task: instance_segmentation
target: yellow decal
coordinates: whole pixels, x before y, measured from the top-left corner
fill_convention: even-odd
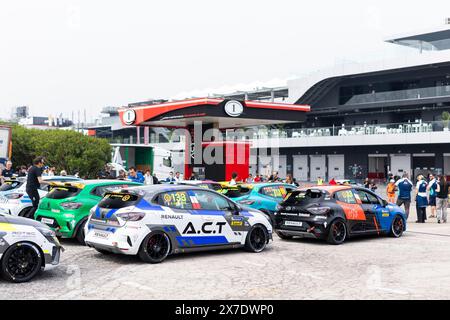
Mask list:
[[[231,226],[242,226],[243,224],[243,222],[241,221],[232,221],[231,224]]]
[[[0,223],[0,231],[16,231],[17,229],[13,224],[7,223]]]
[[[129,195],[125,195],[122,199],[122,201],[126,202],[130,200],[131,196]]]

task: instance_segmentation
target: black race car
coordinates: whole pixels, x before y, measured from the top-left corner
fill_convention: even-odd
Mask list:
[[[326,240],[331,244],[341,244],[349,237],[358,235],[371,234],[389,234],[395,237],[401,237],[406,227],[406,215],[403,209],[384,200],[371,191],[364,188],[351,186],[316,186],[297,190],[287,195],[284,201],[279,205],[275,214],[275,223],[274,228],[279,237],[283,239],[290,239],[295,236],[316,238]]]

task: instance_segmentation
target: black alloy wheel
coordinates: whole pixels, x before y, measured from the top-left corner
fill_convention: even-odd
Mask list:
[[[42,264],[42,257],[40,251],[34,244],[28,243],[16,243],[9,248],[5,253],[3,257],[1,267],[4,278],[9,281],[19,283],[30,281],[41,270]]]
[[[265,249],[268,242],[268,233],[265,227],[261,225],[255,225],[249,232],[248,236],[247,237],[246,245],[245,247],[248,251],[257,253],[261,252]]]
[[[341,244],[346,240],[347,236],[347,229],[346,225],[344,221],[340,219],[336,219],[338,220],[333,221],[330,227],[327,240],[329,244],[337,245]]]
[[[171,246],[170,241],[168,237],[165,233],[161,233],[153,233],[148,235],[144,240],[139,253],[140,258],[144,261],[150,263],[159,263],[165,260],[169,254]]]
[[[396,216],[393,221],[392,223],[390,235],[396,238],[398,238],[402,236],[404,231],[404,223],[403,219],[399,216]]]

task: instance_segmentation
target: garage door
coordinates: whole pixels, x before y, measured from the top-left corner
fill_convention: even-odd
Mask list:
[[[308,181],[308,156],[304,155],[297,155],[293,156],[293,173],[294,177],[297,181],[301,181],[305,182]]]
[[[340,179],[345,179],[345,166],[344,155],[329,155],[328,158],[328,180],[331,180],[331,178]]]
[[[326,156],[324,155],[310,155],[310,179],[312,182],[316,182],[318,178],[319,177],[320,177],[325,180],[326,176]]]
[[[278,176],[283,179],[285,179],[287,170],[286,169],[287,161],[287,157],[284,155],[279,155],[277,156],[272,156],[272,161],[273,171],[278,171]]]
[[[409,174],[411,177],[411,155],[409,154],[394,154],[396,155],[391,155],[391,172],[392,172],[394,176],[402,176],[405,172]]]

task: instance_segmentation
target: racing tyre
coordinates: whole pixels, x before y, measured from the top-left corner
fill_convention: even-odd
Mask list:
[[[403,235],[404,229],[404,223],[403,219],[399,216],[396,216],[393,221],[391,226],[390,235],[391,236],[397,238],[401,237]]]
[[[138,254],[141,259],[145,262],[154,264],[160,263],[166,259],[170,252],[171,246],[169,238],[165,233],[161,232],[155,232],[149,234],[144,240],[142,244]]]
[[[76,236],[75,236],[77,240],[80,244],[84,246],[86,245],[85,240],[85,233],[84,229],[87,219],[80,224],[80,225],[77,230]]]
[[[330,226],[329,232],[328,234],[327,241],[329,244],[338,245],[342,244],[346,239],[347,237],[347,228],[345,222],[341,219],[336,219]]]
[[[3,256],[1,264],[1,269],[3,277],[8,281],[18,283],[28,282],[40,272],[42,267],[42,256],[40,251],[36,245],[29,243],[17,243],[8,248],[8,249]]]
[[[269,240],[269,238],[267,230],[263,225],[254,225],[248,233],[245,245],[245,249],[250,252],[258,253],[263,251],[266,247]]]
[[[283,240],[290,240],[294,237],[293,236],[289,236],[284,234],[281,232],[276,232],[279,238],[281,238]]]

